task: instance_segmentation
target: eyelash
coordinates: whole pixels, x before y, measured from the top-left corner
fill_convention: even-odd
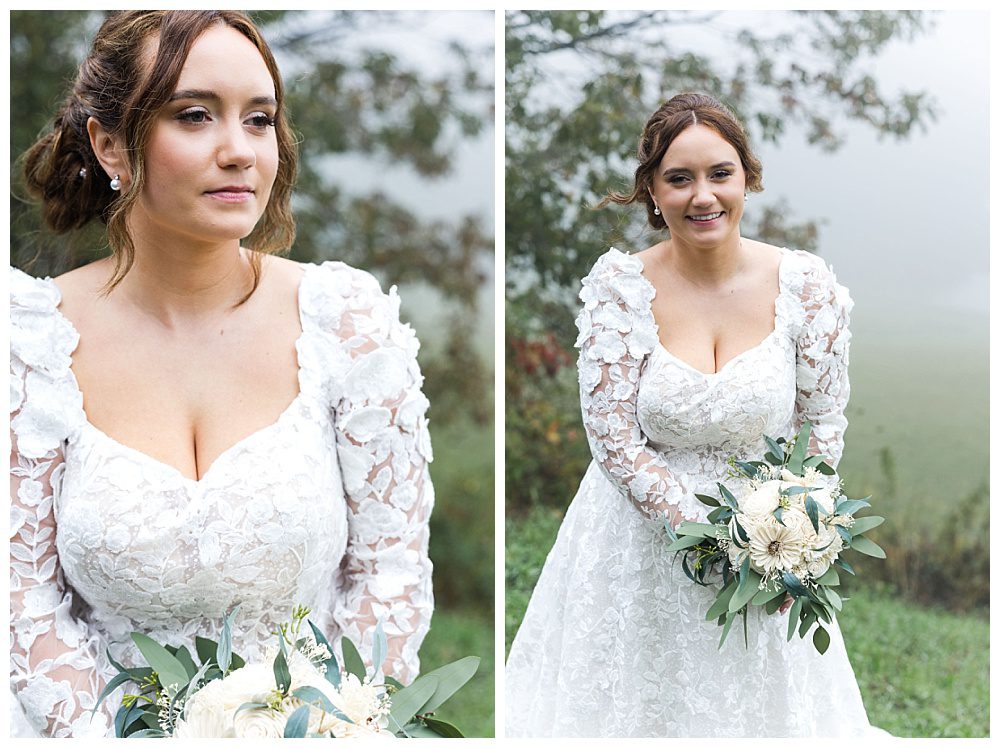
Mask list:
[[[685,180],[690,179],[684,175],[675,175],[668,180],[670,184],[679,185]],[[712,178],[725,178],[732,176],[732,172],[727,170],[718,170],[712,174]]]
[[[177,115],[176,119],[183,122],[194,125],[204,124],[207,119],[196,119],[199,117],[208,117],[209,113],[205,109],[199,108],[185,109]],[[276,123],[276,117],[271,116],[264,113],[257,113],[248,118],[251,122],[250,126],[256,129],[263,129],[267,127],[274,127]]]

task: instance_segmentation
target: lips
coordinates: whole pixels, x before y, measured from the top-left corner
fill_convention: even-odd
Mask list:
[[[251,187],[243,185],[229,185],[212,190],[206,191],[205,194],[213,198],[224,202],[239,203],[248,201],[254,197],[254,191]]]

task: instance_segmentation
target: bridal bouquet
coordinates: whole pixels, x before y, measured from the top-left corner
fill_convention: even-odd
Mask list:
[[[881,516],[855,516],[870,503],[866,499],[849,499],[841,493],[841,481],[822,455],[807,455],[811,424],[806,422],[793,440],[765,438],[768,450],[762,461],[731,461],[736,476],[742,480],[741,489],[734,491],[719,482],[720,499],[696,493],[701,502],[713,508],[706,523],[681,523],[675,530],[667,523],[666,528],[672,542],[666,549],[681,555],[684,573],[697,584],[708,586],[721,575],[722,587],[706,617],[722,626],[721,648],[737,615],[743,615],[745,643],[748,606],[763,606],[767,614],[775,614],[788,594],[792,597],[787,637],[790,641],[797,629],[801,639],[816,624],[811,641],[821,654],[827,651],[831,638],[821,622],[831,623],[845,601],[837,591],[841,571],[854,575],[853,567],[841,556],[847,549],[882,559],[885,551],[863,534],[885,522]]]
[[[263,663],[247,663],[232,651],[232,628],[237,609],[224,619],[219,642],[196,637],[197,666],[187,648],[161,645],[138,631],[131,636],[149,667],[125,668],[107,655],[119,672],[106,686],[97,705],[118,687],[130,682],[138,692],[126,693],[114,720],[116,737],[241,738],[464,737],[458,728],[432,714],[476,673],[480,658],[469,656],[421,676],[407,687],[387,676],[382,684],[377,680],[388,649],[381,623],[375,628],[372,654],[373,670],[369,675],[357,649],[347,637],[342,638],[340,663],[322,632],[307,618],[309,610],[300,606],[293,611],[292,621],[279,627],[276,646],[268,652]],[[303,622],[309,623],[310,632],[302,632]]]

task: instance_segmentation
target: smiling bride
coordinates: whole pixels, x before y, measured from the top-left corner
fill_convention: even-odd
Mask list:
[[[165,644],[191,646],[196,636],[216,639],[223,616],[239,603],[244,624],[232,648],[256,658],[297,603],[309,607],[333,644],[346,635],[368,653],[377,620],[389,638],[385,672],[405,683],[415,677],[433,606],[427,545],[433,494],[427,467],[431,454],[414,332],[400,322],[395,288],[385,295],[371,275],[338,262],[306,266],[274,256],[292,246],[294,227],[289,207],[297,154],[285,111],[282,82],[272,52],[248,16],[232,11],[112,12],[101,27],[51,128],[25,156],[25,180],[53,231],[64,234],[97,219],[105,223],[112,255],[54,279],[38,279],[11,269],[11,673],[13,734],[57,736],[106,735],[121,697],[108,698],[94,717],[89,713],[114,671],[108,656],[129,667],[136,655],[128,634],[138,630]]]

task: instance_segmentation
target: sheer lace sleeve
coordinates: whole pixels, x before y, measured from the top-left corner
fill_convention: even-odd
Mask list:
[[[849,318],[853,303],[846,288],[838,283],[832,271],[817,257],[810,255],[800,291],[803,313],[803,324],[797,340],[796,403],[795,429],[799,429],[806,419],[813,423],[809,450],[827,455],[834,468],[842,457],[847,420],[844,414],[850,394],[848,374],[849,344],[850,339]]]
[[[348,361],[336,411],[338,450],[349,513],[348,545],[341,569],[342,587],[333,615],[343,634],[349,637],[366,657],[370,653],[375,624],[381,620],[389,643],[384,672],[407,684],[419,671],[418,650],[429,628],[433,605],[431,581],[432,565],[428,557],[429,519],[435,497],[427,468],[432,456],[426,416],[428,402],[420,389],[422,378],[416,359],[419,344],[412,330],[399,322],[399,300],[393,287],[387,296],[370,275],[345,268],[351,283],[336,333],[347,353]]]
[[[83,415],[79,392],[69,378],[70,355],[78,340],[75,331],[56,311],[60,296],[51,282],[39,281],[15,270],[11,275],[11,342],[10,387],[11,432],[10,587],[11,687],[21,711],[12,704],[12,720],[27,720],[33,730],[50,737],[105,736],[111,721],[111,713],[99,711],[92,719],[90,712],[103,685],[99,673],[100,642],[88,633],[87,625],[73,616],[74,593],[64,580],[55,543],[56,526],[54,504],[57,498],[63,467],[63,440],[75,429]]]
[[[668,518],[674,526],[685,519],[679,508],[685,492],[658,452],[649,447],[637,419],[637,398],[639,377],[646,359],[658,342],[650,306],[655,290],[641,274],[642,265],[639,260],[612,249],[600,258],[584,281],[580,297],[585,304],[576,321],[579,333],[576,343],[580,350],[578,365],[583,421],[595,461],[613,485],[640,511],[650,519]]]

